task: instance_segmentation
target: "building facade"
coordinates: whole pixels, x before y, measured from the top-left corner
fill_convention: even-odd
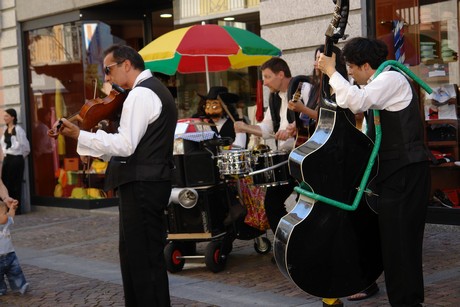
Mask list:
[[[334,6],[333,1],[318,2],[313,0],[165,0],[161,1],[91,0],[76,1],[68,0],[0,0],[1,23],[0,42],[0,103],[3,108],[14,107],[19,113],[19,124],[25,127],[34,149],[41,144],[43,139],[35,134],[39,125],[39,109],[49,109],[53,120],[76,113],[87,100],[104,96],[101,50],[113,42],[124,42],[139,50],[152,40],[171,30],[203,22],[239,26],[256,33],[282,50],[282,56],[290,65],[293,75],[310,74],[314,60],[314,50],[326,40],[324,34],[330,22]],[[458,40],[459,0],[351,0],[346,34],[350,37],[365,36],[381,38],[387,42],[392,58],[400,60],[431,86],[436,87],[459,83]],[[49,162],[32,152],[28,159],[24,186],[25,200],[24,205],[30,209],[30,205],[58,204],[75,201],[75,207],[81,206],[82,195],[72,195],[73,189],[91,181],[98,187],[103,177],[94,170],[89,179],[84,179],[73,141],[58,139],[49,153]],[[197,104],[196,93],[206,93],[204,75],[158,76],[175,91],[178,106],[183,117],[190,116]],[[213,85],[227,85],[232,92],[242,93],[248,107],[254,104],[257,80],[261,74],[255,66],[241,70],[217,73],[212,76]],[[442,121],[432,122],[427,117],[427,128],[454,127],[447,140],[427,140],[431,148],[459,160],[458,139],[458,123],[456,110],[440,110]],[[433,189],[453,189],[460,185],[460,172],[451,164],[433,173],[436,182]],[[424,110],[430,99],[421,94],[421,116],[425,116]],[[105,200],[87,196],[86,200],[103,206]],[[171,13],[173,18],[166,20],[158,16],[163,13]],[[403,37],[403,48],[397,44],[396,38]]]

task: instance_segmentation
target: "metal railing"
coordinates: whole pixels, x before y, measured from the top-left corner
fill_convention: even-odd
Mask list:
[[[212,15],[223,14],[229,12],[247,9],[250,8],[258,7],[260,3],[260,0],[174,0],[174,15],[176,20],[195,18],[204,16],[212,18]]]

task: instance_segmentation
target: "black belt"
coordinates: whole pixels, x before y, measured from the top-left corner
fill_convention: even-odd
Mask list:
[[[6,154],[6,157],[24,157],[22,155],[18,155]]]

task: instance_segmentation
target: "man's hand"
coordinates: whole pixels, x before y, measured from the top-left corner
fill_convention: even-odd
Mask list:
[[[246,124],[242,121],[236,121],[234,124],[234,129],[236,133],[242,133],[246,132],[244,128],[245,128]]]
[[[292,136],[292,137],[296,135],[297,134],[297,130],[295,122],[291,123],[286,127],[286,132]]]
[[[304,109],[304,106],[302,102],[300,101],[295,102],[293,101],[289,101],[288,104],[288,108],[293,111],[301,113]]]
[[[7,206],[8,208],[17,209],[18,205],[18,200],[12,198],[8,196],[9,197],[6,197],[3,201]]]
[[[83,164],[88,165],[90,161],[91,157],[87,156],[80,156],[80,160],[81,160]]]
[[[63,118],[53,125],[53,129],[51,130],[56,130],[56,132],[68,137],[75,139],[78,139],[80,132],[80,128],[66,119],[64,118]]]
[[[332,54],[332,58],[327,56],[322,53],[318,61],[318,68],[329,77],[333,75],[336,70],[335,68],[336,64],[336,57],[335,53]]]
[[[284,141],[292,137],[291,132],[290,132],[287,130],[278,130],[275,135],[275,139]]]

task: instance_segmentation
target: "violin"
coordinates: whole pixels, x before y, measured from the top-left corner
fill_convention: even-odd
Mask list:
[[[106,97],[102,98],[87,99],[79,112],[76,113],[67,118],[70,121],[77,121],[80,128],[84,130],[89,131],[99,124],[98,123],[104,120],[114,120],[121,111],[124,102],[127,96],[128,92],[116,84],[112,84],[112,88],[110,92]],[[55,138],[59,135],[59,132],[62,125],[61,119],[56,127],[48,131],[48,136]]]

